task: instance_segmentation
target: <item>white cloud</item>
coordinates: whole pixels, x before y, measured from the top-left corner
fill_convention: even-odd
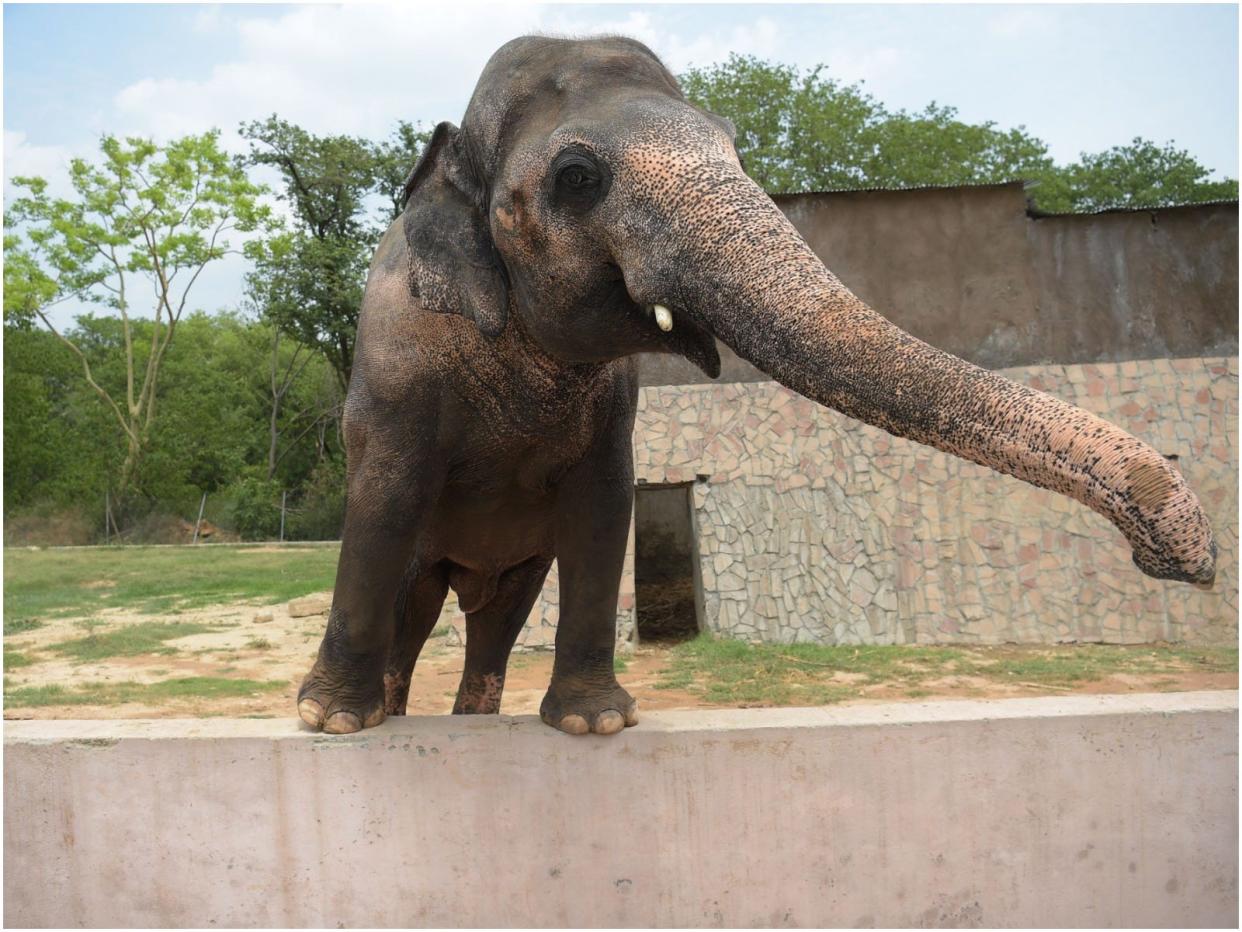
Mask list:
[[[234,32],[239,53],[194,81],[150,76],[123,87],[113,102],[124,130],[165,139],[218,126],[230,137],[240,121],[262,118],[274,112],[315,132],[341,132],[377,137],[388,134],[398,119],[459,122],[478,75],[493,51],[512,37],[531,32],[577,35],[606,32],[633,36],[651,46],[674,72],[723,59],[732,51],[770,57],[779,53],[780,31],[773,19],[760,15],[745,25],[717,28],[707,25],[672,29],[669,11],[633,12],[611,18],[561,7],[527,3],[496,5],[437,3],[433,4],[318,6],[292,7],[276,16],[247,14],[245,8],[213,7],[196,17],[196,28]],[[240,139],[225,144],[240,148]]]
[[[540,28],[540,6],[519,3],[493,6],[434,4],[322,6],[295,7],[274,17],[239,14],[228,22],[240,43],[237,58],[216,65],[208,76],[193,81],[149,77],[125,87],[116,95],[115,105],[122,118],[136,130],[162,139],[216,125],[230,132],[243,120],[262,118],[274,112],[315,132],[345,132],[375,137],[386,135],[398,119],[459,120],[473,85],[491,52],[510,38]]]
[[[14,177],[39,176],[49,181],[49,190],[55,194],[65,194],[68,190],[68,179],[67,170],[70,159],[77,154],[60,145],[37,145],[30,142],[25,131],[4,129],[4,195],[6,202],[16,194],[8,182]]]
[[[759,16],[752,22],[725,29],[701,27],[690,33],[674,31],[665,24],[663,14],[634,11],[622,18],[600,21],[587,21],[577,16],[558,15],[551,18],[555,31],[568,34],[601,33],[615,33],[632,37],[649,46],[674,73],[679,73],[691,66],[702,66],[726,59],[730,53],[751,54],[763,57],[775,56],[779,45],[779,28],[769,17]]]

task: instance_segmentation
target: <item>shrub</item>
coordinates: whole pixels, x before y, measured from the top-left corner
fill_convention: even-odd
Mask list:
[[[327,460],[317,465],[305,487],[304,495],[296,508],[290,509],[286,525],[286,539],[299,540],[337,540],[341,536],[345,512],[346,490],[344,463],[336,460]]]
[[[269,540],[279,537],[281,490],[276,482],[249,476],[234,484],[225,492],[233,501],[232,516],[232,526],[243,540]]]

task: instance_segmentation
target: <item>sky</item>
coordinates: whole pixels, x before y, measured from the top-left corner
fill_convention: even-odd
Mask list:
[[[63,191],[69,158],[93,154],[103,133],[150,136],[160,141],[219,126],[227,148],[245,152],[237,124],[275,113],[316,133],[349,133],[377,139],[389,135],[398,120],[459,122],[478,74],[492,52],[511,37],[534,31],[573,35],[607,32],[631,35],[651,46],[674,72],[724,60],[734,51],[808,68],[823,63],[831,77],[863,86],[890,108],[919,109],[932,101],[957,107],[963,120],[1024,127],[1047,143],[1060,163],[1143,136],[1160,144],[1171,139],[1221,176],[1238,177],[1238,10],[1231,4],[1134,5],[554,4],[426,0],[396,5],[4,4],[4,196],[14,175],[38,174]],[[238,305],[243,260],[229,259],[198,283],[192,305],[210,310]]]

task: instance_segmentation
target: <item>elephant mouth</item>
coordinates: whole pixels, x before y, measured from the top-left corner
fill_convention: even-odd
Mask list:
[[[642,316],[644,329],[650,331],[659,344],[659,351],[682,355],[712,379],[718,378],[721,370],[721,363],[714,336],[706,329],[694,323],[689,316],[666,305],[634,305]]]

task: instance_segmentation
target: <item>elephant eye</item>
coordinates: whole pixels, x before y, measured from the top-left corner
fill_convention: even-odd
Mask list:
[[[594,184],[596,180],[590,177],[582,167],[576,166],[571,166],[562,171],[561,176],[561,183],[569,188],[578,189],[584,188]]]
[[[605,166],[597,162],[592,154],[577,149],[567,149],[557,158],[552,167],[552,201],[558,207],[584,211],[595,205],[606,193],[610,180],[610,176]]]

